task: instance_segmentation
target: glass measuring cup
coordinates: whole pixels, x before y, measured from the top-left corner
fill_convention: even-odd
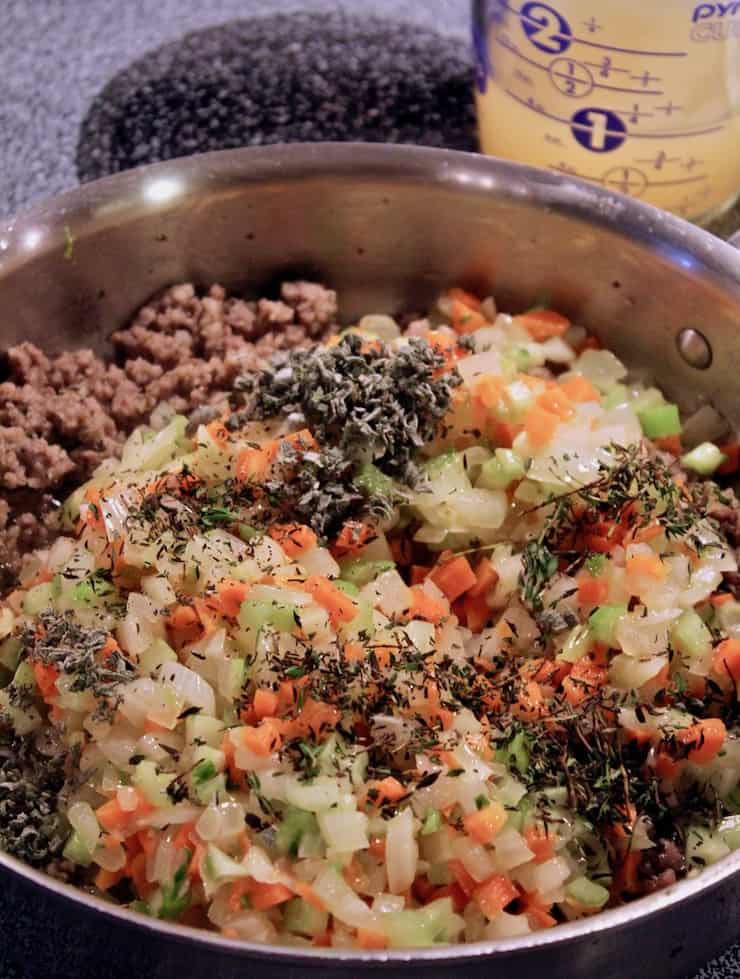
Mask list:
[[[473,32],[477,68],[476,91],[481,149],[486,153],[575,175],[642,199],[693,220],[708,221],[731,205],[740,191],[740,2],[695,3],[691,0],[613,0],[607,4],[589,0],[473,0]]]

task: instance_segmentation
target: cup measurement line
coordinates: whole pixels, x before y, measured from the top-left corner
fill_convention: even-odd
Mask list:
[[[724,128],[725,120],[701,130],[674,132],[644,132],[630,131],[627,135],[631,138],[661,139],[670,138],[689,138],[701,136],[720,131]],[[553,121],[566,125],[570,128],[588,132],[591,127],[582,123],[576,123],[548,112],[541,106],[520,97],[507,87],[504,91],[517,102],[529,110],[539,114]],[[605,128],[605,135],[624,136],[623,132]],[[628,110],[620,112],[628,117],[634,114]],[[616,113],[620,110],[611,110]]]
[[[606,179],[602,177],[580,173],[570,168],[557,165],[550,165],[548,169],[570,176],[586,180],[593,183],[606,184],[618,184],[620,181],[615,178]],[[699,176],[665,181],[660,181],[648,180],[645,186],[654,187],[675,186],[699,182],[707,179],[707,175],[697,175]]]
[[[578,43],[600,49],[641,56],[660,57],[687,57],[688,51],[650,51],[619,47],[600,43],[573,35],[552,31],[549,36],[572,43]],[[517,16],[521,21],[525,21],[534,27],[542,27],[541,22],[522,13],[516,8],[503,1],[500,5]]]
[[[628,94],[661,96],[665,94],[664,90],[652,89],[638,89],[614,86],[601,83],[594,80],[592,86],[594,88],[599,88],[604,90]],[[495,43],[507,50],[526,63],[543,71],[549,72],[548,66],[528,57],[524,54],[511,42],[507,42],[501,37],[495,37]],[[551,72],[556,76],[565,79],[570,77],[565,72]],[[619,70],[626,71],[626,69],[616,69],[612,68],[611,70]]]

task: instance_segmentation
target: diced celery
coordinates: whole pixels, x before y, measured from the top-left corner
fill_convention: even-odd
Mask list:
[[[525,473],[525,467],[520,457],[510,449],[496,448],[492,458],[483,463],[480,473],[476,482],[476,487],[491,490],[507,489],[514,481],[524,478]]]
[[[428,812],[421,829],[421,835],[430,835],[440,830],[442,826],[442,820],[440,812],[436,809],[433,809]]]
[[[116,589],[112,583],[96,573],[84,579],[76,584],[72,590],[71,599],[76,605],[91,606],[99,604],[102,599],[115,593]]]
[[[374,560],[354,559],[347,561],[340,562],[341,574],[342,576],[340,580],[349,583],[357,588],[361,588],[385,572],[395,568],[395,563],[388,560]],[[339,584],[339,580],[334,583]]]
[[[686,609],[670,629],[670,639],[673,646],[679,653],[691,660],[695,660],[699,657],[708,653],[712,645],[712,634],[696,611],[692,609]]]
[[[454,450],[448,450],[428,460],[424,465],[424,471],[430,480],[435,480],[449,468],[464,472],[463,458],[461,453]]]
[[[583,876],[574,879],[566,885],[565,890],[567,895],[574,899],[578,903],[587,907],[600,908],[604,906],[609,899],[610,893],[607,889]]]
[[[528,771],[530,762],[527,737],[523,731],[519,731],[514,736],[505,749],[505,762],[510,768],[514,768],[522,775]]]
[[[260,531],[252,526],[245,523],[239,523],[237,526],[237,530],[241,539],[247,542],[260,535]]]
[[[339,590],[353,598],[359,594],[359,587],[351,581],[340,578],[334,580],[334,584]]]
[[[55,595],[54,587],[52,582],[45,582],[34,586],[27,591],[23,599],[23,612],[27,615],[32,616],[36,616],[45,609],[53,606]]]
[[[708,827],[695,825],[689,827],[686,833],[686,856],[688,863],[702,867],[715,863],[727,855],[730,851],[730,847],[719,832],[712,832]]]
[[[368,496],[388,496],[392,494],[394,489],[394,483],[393,479],[384,474],[373,463],[367,463],[362,465],[357,473],[354,477],[353,482],[361,492]]]
[[[194,791],[198,801],[202,805],[207,805],[217,797],[223,797],[226,792],[226,777],[224,773],[220,773],[208,779],[201,784],[194,787]]]
[[[706,476],[711,475],[727,458],[715,444],[710,442],[703,442],[681,457],[681,462],[684,467]]]
[[[220,692],[229,699],[236,699],[240,694],[245,681],[246,669],[246,660],[243,658],[233,658],[226,661],[227,675],[222,684]]]
[[[177,661],[177,655],[174,650],[170,647],[166,641],[160,638],[155,638],[139,658],[139,669],[142,674],[152,673],[165,663]]]
[[[77,830],[73,830],[66,843],[62,854],[64,858],[72,862],[81,866],[89,866],[93,859],[93,855],[84,842]]]
[[[354,639],[361,634],[365,634],[369,636],[374,633],[374,611],[373,606],[368,602],[362,601],[358,603],[358,611],[355,617],[351,622],[342,624],[338,629],[343,639],[348,640]]]
[[[319,832],[317,820],[313,813],[290,806],[286,811],[276,834],[276,846],[283,855],[297,856],[301,840],[305,834],[315,834]]]
[[[22,736],[40,728],[43,722],[40,714],[33,705],[22,709],[10,701],[10,691],[6,689],[0,689],[0,716],[4,722],[7,717],[16,734]]]
[[[618,621],[627,613],[627,606],[623,604],[606,604],[596,607],[589,617],[588,626],[594,640],[612,646],[615,641],[615,632]]]
[[[670,403],[665,403],[646,408],[637,412],[644,435],[649,438],[661,438],[681,434],[681,423],[677,405]]]
[[[20,639],[11,636],[0,643],[0,664],[6,669],[14,672],[18,664],[18,661],[23,645]]]
[[[385,915],[383,923],[390,945],[397,948],[423,947],[437,943],[447,943],[453,941],[459,934],[464,923],[454,912],[451,898],[442,898],[416,910],[404,910]]]
[[[163,807],[170,804],[170,800],[166,790],[175,777],[173,774],[162,774],[158,773],[156,764],[152,760],[145,759],[137,763],[131,779],[132,784],[139,789],[150,804],[156,807]]]
[[[560,652],[555,659],[569,663],[574,663],[581,659],[589,650],[594,637],[589,626],[581,624],[574,627],[570,632]]]
[[[257,632],[264,626],[270,626],[282,632],[291,632],[296,624],[295,617],[295,608],[292,604],[278,605],[271,602],[246,600],[242,603],[238,617],[239,624],[242,629]]]
[[[318,909],[297,896],[283,905],[283,925],[287,930],[296,934],[312,937],[322,933],[326,930],[329,915],[327,911]]]
[[[200,743],[216,748],[222,743],[225,727],[224,723],[219,718],[197,714],[186,717],[185,726],[185,732],[186,742],[191,745]]]
[[[588,573],[594,577],[598,577],[604,572],[607,561],[606,555],[599,553],[594,553],[589,555],[585,562],[585,566]]]
[[[29,690],[35,690],[36,686],[36,680],[33,668],[29,660],[25,659],[18,664],[13,677],[12,684],[18,690],[25,688]]]
[[[214,883],[226,880],[233,880],[248,877],[249,873],[248,869],[225,853],[213,844],[209,844],[205,860],[203,865],[207,878]]]
[[[631,400],[631,406],[637,415],[641,411],[657,406],[663,405],[665,402],[662,392],[656,388],[652,387],[646,389],[635,396]]]
[[[740,815],[734,815],[724,818],[719,826],[719,834],[727,845],[732,851],[740,849]]]
[[[607,388],[602,403],[605,410],[609,411],[621,405],[629,403],[629,393],[627,387],[620,383],[614,383]]]

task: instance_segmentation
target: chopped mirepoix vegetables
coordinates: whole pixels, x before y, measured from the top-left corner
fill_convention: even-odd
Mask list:
[[[72,879],[146,915],[218,929],[226,937],[254,942],[384,949],[517,936],[600,911],[691,875],[740,846],[740,611],[735,544],[722,533],[739,510],[733,495],[702,479],[733,462],[733,449],[704,442],[683,453],[679,408],[630,378],[622,364],[561,314],[539,307],[513,318],[462,289],[452,289],[405,335],[389,316],[370,316],[321,347],[284,354],[239,380],[223,416],[192,431],[178,415],[158,430],[139,430],[63,507],[66,533],[26,562],[20,586],[0,603],[0,847],[39,867],[73,867]]]

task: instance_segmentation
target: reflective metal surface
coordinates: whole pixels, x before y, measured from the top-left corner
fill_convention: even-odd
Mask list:
[[[259,292],[270,282],[297,273],[318,276],[338,289],[342,311],[348,320],[360,312],[420,309],[445,285],[456,284],[495,294],[501,308],[522,308],[546,292],[555,306],[591,328],[630,364],[642,367],[687,410],[709,401],[740,427],[740,258],[734,249],[708,234],[652,208],[565,177],[472,155],[409,147],[317,144],[225,152],[168,163],[113,177],[40,205],[0,230],[0,347],[26,338],[55,349],[91,344],[102,350],[106,336],[159,287],[183,279]],[[699,876],[629,906],[509,942],[384,953],[297,951],[239,944],[207,933],[135,917],[29,870],[8,856],[0,855],[3,907],[13,909],[3,920],[3,956],[25,955],[22,976],[31,978],[27,958],[42,920],[47,936],[59,931],[59,948],[74,934],[74,970],[96,967],[111,979],[121,976],[264,977],[399,975],[449,976],[453,967],[466,977],[530,977],[619,979],[686,976],[740,933],[740,852]],[[712,349],[711,362],[693,364],[678,336],[683,330],[699,331]]]

